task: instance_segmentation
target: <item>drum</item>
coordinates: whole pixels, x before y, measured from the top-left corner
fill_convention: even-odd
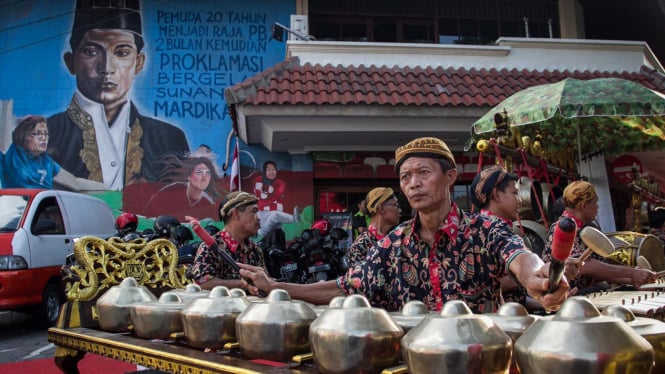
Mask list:
[[[543,218],[538,204],[542,204],[541,200],[543,195],[541,184],[537,181],[533,181],[527,177],[521,177],[518,181],[517,185],[518,191],[518,196],[520,200],[520,206],[519,210],[520,218],[523,219],[539,221]]]
[[[563,192],[562,188],[556,185],[548,183],[541,183],[542,194],[542,198],[543,210],[548,218],[554,219],[554,217],[550,217],[552,213],[552,210],[555,204],[556,200],[562,196]]]
[[[608,233],[606,234],[615,246],[616,250],[635,251],[637,256],[642,256],[647,260],[650,265],[652,270],[656,272],[665,270],[665,254],[663,242],[654,235],[627,231]]]

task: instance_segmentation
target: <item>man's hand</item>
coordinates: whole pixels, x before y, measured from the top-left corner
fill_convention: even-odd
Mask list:
[[[243,278],[247,278],[253,281],[253,285],[249,285],[247,281],[243,279],[242,281],[243,287],[247,289],[252,295],[259,295],[259,289],[267,293],[273,289],[273,280],[269,277],[264,268],[245,264],[241,263],[237,263],[240,268],[240,274]]]
[[[578,276],[580,272],[580,268],[584,266],[584,262],[578,258],[568,257],[565,262],[565,267],[564,274],[567,279],[574,279]]]
[[[655,283],[657,279],[656,274],[652,271],[645,269],[640,269],[636,268],[632,270],[631,275],[630,280],[631,278],[631,283],[634,287],[640,289],[644,284]]]
[[[530,296],[542,304],[546,311],[555,311],[559,309],[562,303],[566,300],[569,295],[569,291],[570,287],[565,276],[562,277],[556,290],[552,293],[548,293],[549,285],[549,264],[546,264],[535,271],[523,286],[525,287],[529,295]]]

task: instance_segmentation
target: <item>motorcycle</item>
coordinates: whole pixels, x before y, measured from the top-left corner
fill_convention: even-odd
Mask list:
[[[280,281],[292,283],[303,283],[303,270],[301,260],[301,245],[299,240],[295,240],[287,246],[284,231],[280,228],[276,228],[267,233],[258,244],[262,250],[266,267],[270,276]]]
[[[303,267],[306,271],[304,283],[312,283],[334,279],[348,270],[349,265],[344,244],[349,234],[344,230],[340,228],[334,228],[330,229],[330,222],[319,224],[315,222],[312,229],[305,229],[301,235]]]
[[[144,231],[143,236],[148,241],[159,239],[166,239],[172,241],[178,250],[178,265],[184,265],[189,268],[193,263],[199,243],[189,243],[195,239],[190,229],[183,225],[174,217],[166,215],[159,215],[153,223],[153,229],[148,234]]]

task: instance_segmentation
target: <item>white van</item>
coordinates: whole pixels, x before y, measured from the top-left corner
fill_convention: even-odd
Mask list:
[[[82,194],[56,190],[24,189],[0,189],[0,311],[13,310],[32,314],[37,327],[44,328],[55,325],[59,316],[61,304],[65,302],[65,291],[60,273],[60,269],[69,254],[73,253],[74,238],[88,235],[106,238],[115,234],[114,216],[110,207],[102,199]]]

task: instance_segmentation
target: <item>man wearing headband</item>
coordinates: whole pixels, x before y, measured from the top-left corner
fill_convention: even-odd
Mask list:
[[[469,194],[471,203],[478,209],[480,214],[500,219],[512,227],[513,223],[518,217],[518,211],[520,204],[516,184],[518,177],[513,174],[509,174],[501,165],[494,165],[476,174],[469,188]],[[506,274],[500,278],[501,283],[502,295],[504,302],[516,302],[526,306],[527,300],[527,295],[526,290],[510,277],[510,274]]]
[[[518,179],[517,175],[508,173],[501,165],[494,165],[483,170],[475,176],[469,188],[470,202],[479,210],[479,214],[492,218],[498,218],[511,227],[518,218],[518,212],[520,205],[516,183]],[[541,308],[540,304],[527,297],[527,292],[509,273],[505,273],[500,279],[503,299],[504,302],[516,302],[522,304],[530,310],[536,310]],[[523,237],[524,242],[529,246],[527,239]]]
[[[48,153],[59,164],[77,177],[103,182],[109,190],[122,190],[125,185],[140,181],[154,181],[158,179],[160,158],[170,153],[182,157],[190,150],[183,131],[171,124],[141,115],[136,107],[129,99],[129,92],[135,78],[143,69],[146,57],[142,51],[144,44],[139,0],[111,1],[77,0],[73,26],[70,41],[71,51],[64,53],[64,61],[67,68],[76,78],[77,89],[68,108],[63,112],[54,115],[47,120],[49,136]]]
[[[229,254],[236,262],[251,265],[265,269],[264,260],[260,248],[250,238],[256,235],[260,226],[260,222],[258,218],[258,199],[255,195],[240,191],[232,191],[221,202],[219,209],[220,220],[224,222],[224,228],[216,234],[214,238],[220,250]],[[198,248],[194,262],[190,270],[189,276],[204,289],[210,289],[219,285],[229,288],[237,288],[244,287],[241,283],[239,273],[226,263],[220,254],[211,248],[203,241]]]
[[[372,305],[396,312],[409,300],[421,300],[431,310],[440,310],[446,301],[455,299],[464,300],[474,313],[496,312],[500,303],[500,278],[507,269],[545,309],[555,310],[565,301],[569,287],[564,276],[553,293],[548,293],[548,267],[524,245],[523,240],[512,232],[512,228],[504,222],[481,215],[464,213],[452,200],[450,190],[457,177],[454,157],[447,145],[439,139],[430,137],[416,139],[398,148],[395,153],[395,166],[402,190],[416,214],[413,218],[400,224],[368,251],[367,258],[335,281],[304,285],[278,283],[270,279],[262,269],[244,266],[241,274],[253,280],[255,285],[264,291],[279,288],[285,289],[294,298],[317,304],[326,304],[335,296],[349,294],[363,294]],[[259,292],[255,287],[250,287],[250,292]]]
[[[606,282],[624,284],[631,284],[638,289],[644,284],[656,282],[656,274],[649,270],[634,268],[627,266],[615,265],[604,262],[602,257],[595,252],[588,259],[579,265],[579,275],[570,281],[571,286],[579,289],[578,294],[582,294],[597,291],[599,286],[598,282]],[[577,234],[570,257],[579,257],[587,248],[579,236],[581,229],[586,226],[593,225],[599,209],[598,196],[594,187],[591,183],[584,181],[574,181],[565,187],[563,194],[563,201],[565,209],[561,216],[573,219],[577,226]],[[551,225],[548,235],[548,243],[543,251],[542,257],[544,261],[551,261],[551,245],[555,228],[558,224],[558,220]],[[567,269],[566,274],[570,277]]]
[[[371,190],[364,199],[365,203],[365,209],[370,217],[369,227],[356,238],[349,250],[349,262],[352,267],[358,264],[364,260],[369,249],[374,246],[381,239],[395,226],[399,223],[400,213],[400,209],[398,201],[391,187],[378,187]]]

